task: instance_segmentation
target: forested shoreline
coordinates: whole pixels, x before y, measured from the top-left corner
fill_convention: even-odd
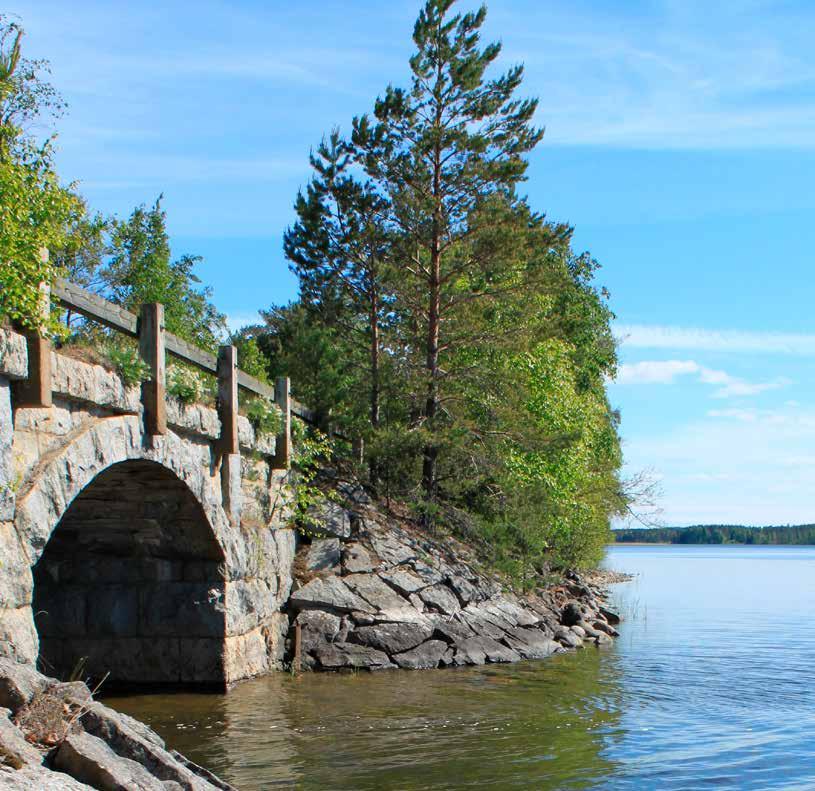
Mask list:
[[[762,526],[757,527],[738,525],[697,525],[688,527],[627,529],[613,530],[614,543],[707,544],[778,545],[815,545],[815,523],[802,525]]]
[[[379,499],[404,503],[417,523],[436,534],[449,530],[481,547],[486,561],[526,585],[555,569],[593,566],[601,559],[613,519],[625,513],[631,497],[620,475],[619,415],[609,403],[605,385],[616,376],[617,358],[608,293],[595,281],[599,265],[589,253],[574,249],[570,224],[551,221],[520,192],[530,156],[545,134],[535,123],[538,100],[522,95],[523,66],[499,67],[500,45],[479,39],[487,8],[456,14],[453,0],[427,0],[415,24],[408,86],[388,85],[367,114],[338,122],[311,151],[312,178],[294,199],[295,219],[284,235],[284,256],[300,283],[298,300],[262,310],[263,323],[230,336],[209,290],[194,276],[199,257],[189,254],[173,259],[160,195],[122,219],[93,211],[73,186],[62,186],[53,161],[54,139],[36,140],[25,130],[59,117],[65,105],[47,80],[47,64],[22,58],[20,25],[0,19],[0,172],[4,201],[0,245],[0,316],[22,327],[49,333],[64,347],[102,356],[132,382],[144,375],[134,346],[63,313],[47,327],[38,326],[39,284],[64,276],[129,309],[147,301],[164,303],[168,330],[207,349],[228,341],[237,346],[240,367],[263,380],[289,375],[294,395],[317,411],[323,423],[364,441],[364,461],[337,442],[323,463],[346,465]],[[168,391],[186,401],[212,397],[213,384],[180,365],[169,372]]]

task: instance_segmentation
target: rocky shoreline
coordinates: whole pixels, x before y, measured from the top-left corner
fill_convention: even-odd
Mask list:
[[[235,791],[232,787],[178,753],[167,749],[160,737],[145,725],[94,700],[90,689],[82,682],[60,682],[42,675],[30,666],[0,658],[0,788],[30,791],[75,791],[79,789],[98,789],[105,791]]]
[[[587,645],[602,646],[612,643],[619,617],[606,608],[604,588],[574,573],[548,588],[532,594],[515,593],[496,576],[480,570],[472,549],[452,538],[434,539],[411,525],[410,521],[384,513],[360,488],[346,487],[344,504],[329,501],[313,516],[315,525],[311,542],[300,547],[295,560],[295,581],[287,608],[290,617],[289,656],[296,667],[313,670],[339,670],[428,669],[536,659]]]
[[[407,518],[386,511],[356,485],[335,483],[332,497],[312,513],[310,536],[302,538],[294,562],[294,583],[285,611],[289,621],[287,656],[293,671],[417,670],[538,659],[588,646],[601,648],[612,643],[620,617],[606,607],[604,586],[628,577],[604,571],[584,576],[573,573],[534,593],[515,592],[505,580],[482,569],[472,548],[450,536],[430,536]],[[228,791],[232,787],[167,747],[149,727],[94,700],[90,689],[82,682],[60,682],[42,675],[30,665],[0,658],[0,788],[67,791],[78,789],[142,789],[148,791]]]

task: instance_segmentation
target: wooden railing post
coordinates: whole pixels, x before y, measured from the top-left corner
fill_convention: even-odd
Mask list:
[[[45,283],[41,283],[39,288],[40,294],[39,308],[40,318],[38,329],[24,331],[27,345],[28,363],[28,379],[15,383],[14,390],[15,401],[19,406],[34,407],[50,407],[52,403],[51,341],[45,333],[50,316],[50,287]],[[43,248],[40,253],[43,263],[48,262],[48,250]]]
[[[142,304],[138,331],[140,355],[149,368],[149,378],[142,383],[142,400],[144,411],[145,432],[150,435],[165,435],[167,431],[165,383],[166,375],[164,324],[164,306],[158,303]]]
[[[225,454],[239,454],[238,423],[238,408],[237,348],[231,345],[224,345],[219,347],[217,366],[218,394],[218,411],[221,424],[221,431],[219,444],[221,452]]]
[[[276,469],[289,469],[291,459],[291,410],[290,381],[288,377],[277,377],[275,384],[275,402],[283,414],[283,424],[282,431],[276,436],[276,450],[273,464]]]

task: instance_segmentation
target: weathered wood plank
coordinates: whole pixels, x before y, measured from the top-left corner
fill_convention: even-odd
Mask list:
[[[138,330],[140,354],[149,369],[149,380],[142,382],[142,398],[144,410],[145,432],[150,435],[163,435],[167,433],[166,403],[165,383],[166,374],[164,320],[164,308],[159,302],[141,305],[141,313]]]
[[[275,395],[275,391],[273,387],[260,381],[243,371],[238,370],[238,384],[246,390],[274,401]]]
[[[275,469],[289,469],[291,460],[291,410],[290,381],[288,377],[277,377],[275,384],[275,402],[282,412],[283,418],[283,426],[281,431],[276,437],[276,450],[273,465]]]
[[[121,307],[113,304],[101,297],[63,279],[57,279],[53,291],[55,297],[62,306],[100,323],[110,328],[124,333],[132,337],[136,337],[138,322],[137,316]]]
[[[52,345],[50,339],[43,334],[50,315],[50,287],[43,282],[40,286],[40,303],[39,307],[41,319],[40,328],[36,330],[25,330],[24,335],[27,346],[28,368],[27,378],[13,384],[14,402],[19,406],[44,408],[52,406],[52,381],[51,358]],[[48,250],[40,251],[45,263],[48,258]]]
[[[231,345],[224,345],[219,348],[218,364],[218,411],[221,424],[221,432],[219,442],[219,451],[224,454],[239,454],[238,417],[238,388],[237,365],[237,349]]]
[[[218,369],[217,362],[217,358],[213,355],[197,347],[185,340],[171,333],[165,333],[165,344],[167,352],[178,359],[192,364],[207,373],[217,374]]]

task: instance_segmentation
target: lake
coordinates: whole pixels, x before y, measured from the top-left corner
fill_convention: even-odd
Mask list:
[[[594,648],[537,662],[456,670],[347,675],[308,674],[297,677],[282,674],[241,684],[226,695],[183,694],[109,698],[106,702],[149,723],[173,746],[245,791],[274,788],[351,789],[529,788],[534,789],[811,789],[815,788],[815,547],[657,546],[612,546],[605,564],[637,575],[635,581],[614,587],[614,601],[626,618],[615,646],[602,652]]]

